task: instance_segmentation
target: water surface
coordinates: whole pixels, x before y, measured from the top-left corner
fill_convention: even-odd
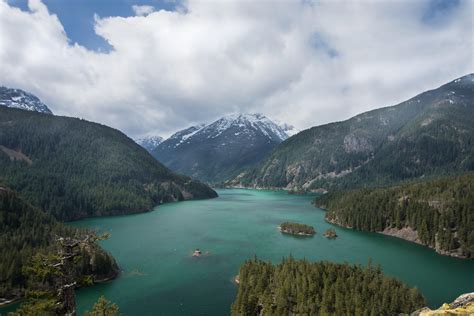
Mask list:
[[[290,254],[297,258],[366,264],[370,257],[375,264],[380,264],[384,272],[420,289],[432,307],[451,301],[460,294],[474,290],[474,261],[457,259],[438,255],[428,248],[379,234],[359,232],[333,226],[324,221],[324,212],[310,204],[313,197],[289,195],[284,192],[245,190],[218,190],[219,198],[210,200],[182,202],[159,206],[152,212],[134,215],[88,219],[72,223],[76,226],[94,228],[111,233],[111,238],[101,244],[114,255],[123,270],[122,274],[117,280],[77,291],[80,314],[91,307],[101,293],[118,304],[125,315],[228,315],[237,288],[231,281],[243,261],[256,255],[262,259],[277,262]],[[281,234],[276,228],[280,223],[288,220],[313,225],[318,233],[313,237],[299,238]],[[339,237],[333,241],[325,238],[321,235],[328,227],[335,227]],[[209,251],[209,255],[199,258],[189,257],[195,248],[199,248],[204,252]]]

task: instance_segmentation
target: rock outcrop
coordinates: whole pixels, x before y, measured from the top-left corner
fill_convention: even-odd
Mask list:
[[[450,315],[474,315],[474,292],[470,293],[467,293],[460,296],[454,301],[449,304],[445,303],[439,308],[435,310],[431,310],[430,308],[426,307],[416,311],[409,316],[427,316]]]

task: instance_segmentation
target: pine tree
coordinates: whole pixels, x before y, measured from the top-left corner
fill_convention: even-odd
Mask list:
[[[107,300],[104,296],[100,296],[98,300],[94,305],[92,311],[88,311],[83,315],[86,316],[121,316],[118,305]]]

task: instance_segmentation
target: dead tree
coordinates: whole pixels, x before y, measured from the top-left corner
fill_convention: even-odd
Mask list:
[[[59,282],[57,290],[58,302],[57,313],[61,315],[76,316],[75,288],[76,284],[74,276],[74,258],[79,256],[79,249],[80,241],[76,239],[68,237],[64,238],[62,237],[57,239],[59,246],[59,262],[53,265],[60,270]]]
[[[83,251],[96,241],[108,238],[107,234],[100,236],[94,234],[90,234],[81,239],[70,237],[64,237],[56,238],[59,246],[59,262],[52,265],[55,268],[60,270],[57,288],[57,296],[58,300],[57,311],[57,315],[76,316],[76,310],[75,289],[76,285],[75,276],[75,258],[81,255],[81,250]]]

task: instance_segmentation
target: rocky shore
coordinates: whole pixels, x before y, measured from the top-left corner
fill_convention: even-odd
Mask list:
[[[434,250],[441,255],[449,256],[459,258],[466,259],[467,257],[463,255],[459,248],[451,251],[442,250],[438,246],[434,246],[423,244],[419,239],[417,231],[409,227],[404,227],[400,229],[392,227],[387,227],[382,231],[378,231],[377,233],[398,238],[421,245],[425,246]],[[350,229],[353,229],[353,227],[347,225],[343,225],[338,222],[337,219],[330,219],[326,217],[325,220],[329,223],[342,227]]]
[[[410,314],[410,316],[429,316],[452,315],[474,315],[474,292],[468,293],[461,295],[455,300],[451,304],[444,303],[440,308],[433,310],[427,307],[425,307]]]

